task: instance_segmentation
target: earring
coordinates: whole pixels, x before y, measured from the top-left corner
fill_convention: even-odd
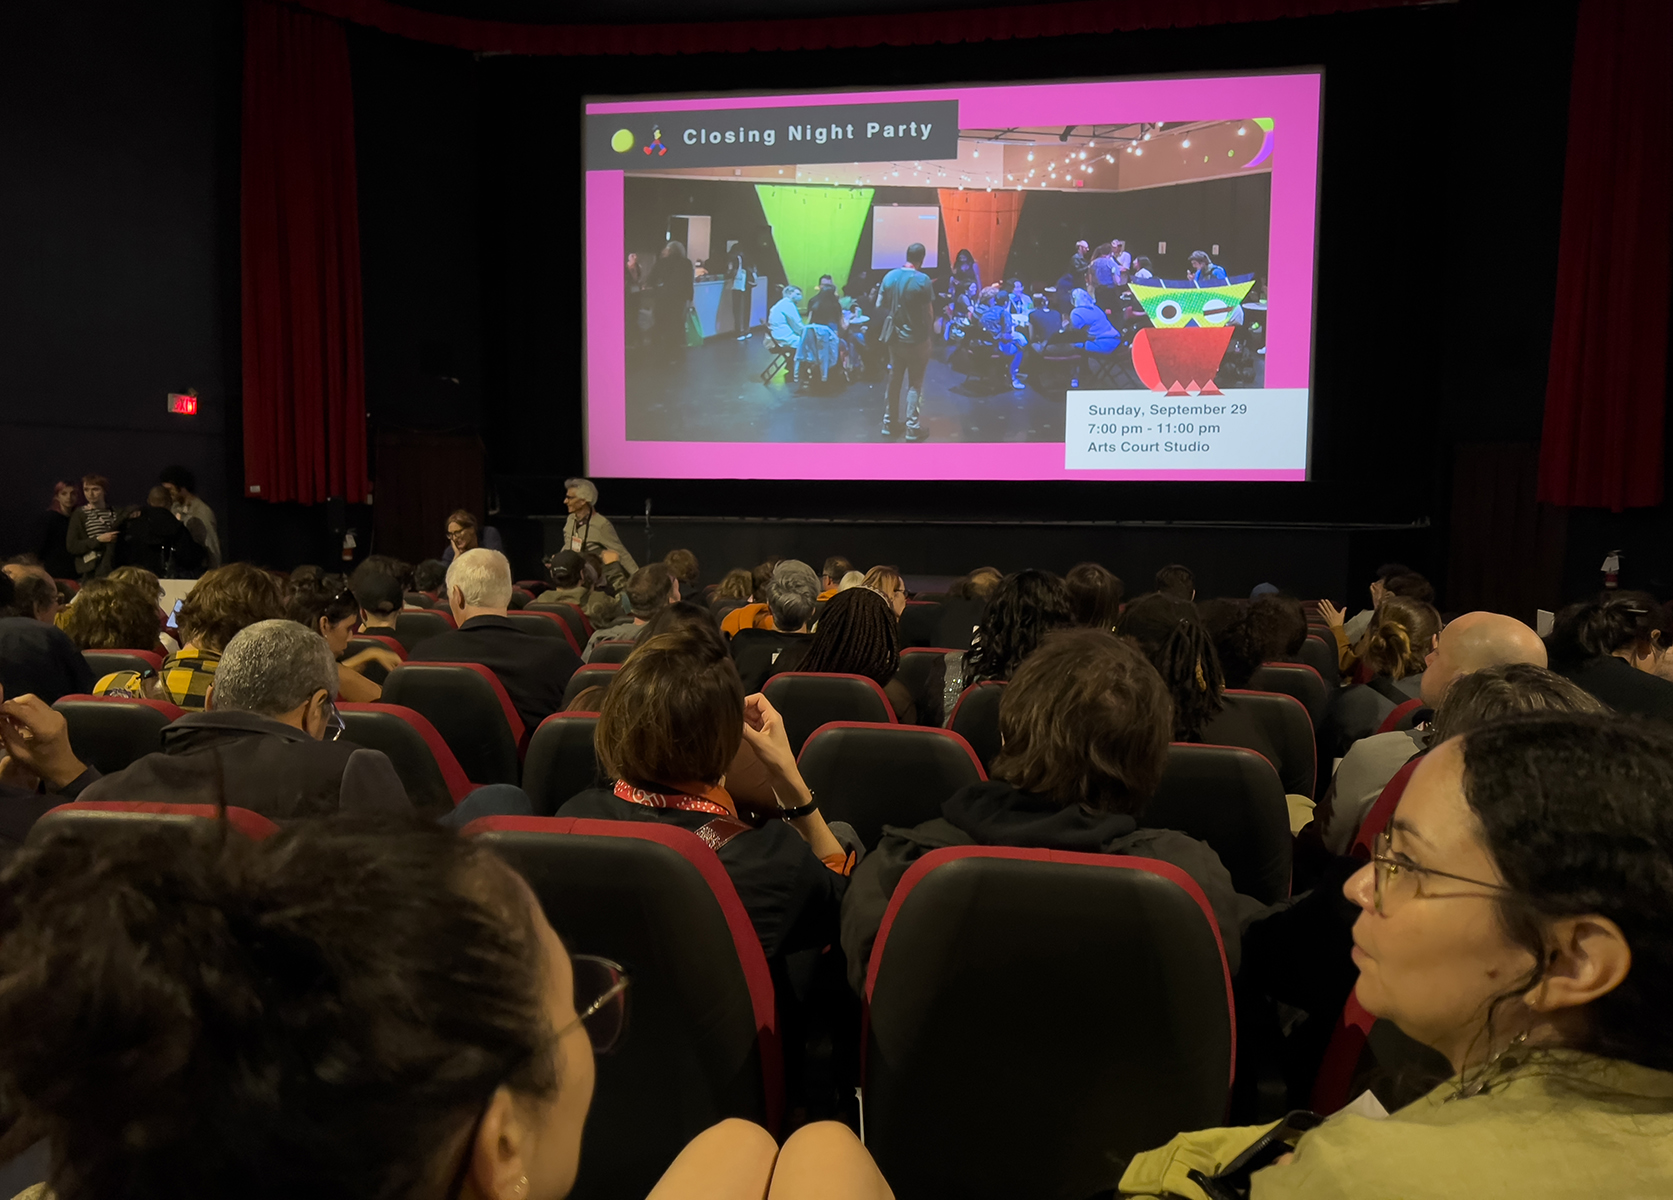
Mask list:
[[[522,1175],[513,1187],[512,1192],[515,1197],[522,1197],[526,1192],[528,1185],[528,1176]]]

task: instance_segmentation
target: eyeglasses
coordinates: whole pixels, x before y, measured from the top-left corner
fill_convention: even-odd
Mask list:
[[[452,528],[447,529],[447,536],[449,540],[456,541],[466,536],[467,530],[460,528],[458,529]]]
[[[346,731],[346,722],[337,708],[334,701],[327,699],[326,722],[323,740],[334,742],[339,740]]]
[[[574,999],[578,1016],[554,1035],[560,1039],[580,1025],[585,1028],[595,1054],[609,1054],[614,1050],[626,1028],[628,1015],[627,995],[631,980],[625,968],[610,960],[599,956],[571,954]]]
[[[1374,905],[1378,915],[1386,915],[1387,898],[1399,887],[1401,901],[1416,894],[1412,889],[1399,886],[1403,878],[1411,878],[1415,887],[1417,877],[1426,875],[1463,882],[1495,891],[1508,892],[1515,890],[1506,886],[1419,866],[1403,855],[1396,855],[1392,850],[1392,834],[1387,829],[1377,836],[1371,861],[1374,869]],[[1466,896],[1470,893],[1451,893],[1455,896]]]

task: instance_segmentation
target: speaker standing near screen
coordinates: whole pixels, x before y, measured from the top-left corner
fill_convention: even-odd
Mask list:
[[[639,568],[623,543],[610,520],[594,510],[598,495],[597,488],[589,479],[577,478],[566,480],[566,506],[569,516],[564,527],[562,549],[580,553],[614,551],[629,576]]]
[[[906,250],[907,264],[890,272],[881,284],[879,308],[884,315],[880,340],[887,346],[890,360],[890,374],[886,397],[886,409],[880,435],[887,438],[892,436],[895,407],[904,383],[906,393],[905,418],[905,440],[914,442],[922,440],[920,413],[924,375],[930,353],[933,322],[933,284],[920,269],[926,252],[924,244],[914,243]]]

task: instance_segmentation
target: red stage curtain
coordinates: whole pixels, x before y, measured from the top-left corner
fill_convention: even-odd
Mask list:
[[[1662,499],[1671,223],[1673,219],[1673,76],[1666,58],[1673,41],[1673,5],[1666,0],[1582,0],[1576,33],[1556,303],[1540,465],[1539,500],[1562,505],[1622,508],[1658,505]]]
[[[987,192],[941,188],[939,194],[949,256],[948,267],[959,249],[969,249],[978,265],[983,286],[1003,280],[1003,273],[1024,200],[1024,193],[1013,191]]]
[[[881,45],[920,45],[1108,33],[1112,31],[1194,26],[1304,16],[1424,3],[1429,0],[1170,0],[1078,0],[1027,6],[1003,6],[963,11],[846,15],[835,17],[649,24],[524,24],[439,15],[387,0],[297,0],[303,7],[405,37],[469,50],[534,55],[598,55],[675,54],[851,48]]]
[[[345,30],[338,21],[259,0],[246,0],[242,127],[242,320],[245,495],[265,500],[316,503],[333,496],[363,502],[368,492],[362,314],[352,97]]]

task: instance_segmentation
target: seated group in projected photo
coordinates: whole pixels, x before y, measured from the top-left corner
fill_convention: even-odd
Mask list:
[[[957,160],[626,172],[624,195],[627,438],[631,441],[871,443],[901,437],[901,380],[890,386],[892,314],[883,281],[919,243],[933,299],[928,354],[903,386],[917,389],[907,441],[1062,442],[1066,394],[1074,389],[1121,390],[1190,396],[1264,387],[1272,135],[1267,121],[1078,126],[1068,138],[1058,129],[960,130]]]

